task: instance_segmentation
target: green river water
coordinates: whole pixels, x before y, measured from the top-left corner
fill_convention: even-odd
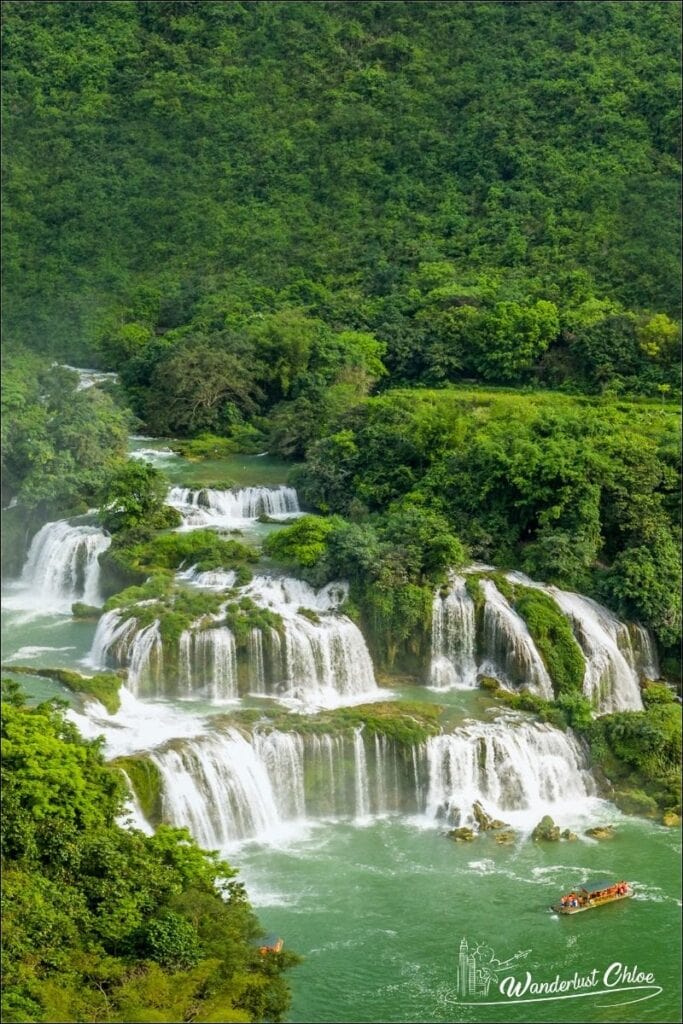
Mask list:
[[[284,846],[248,843],[229,851],[266,929],[282,936],[305,960],[290,975],[294,996],[289,1021],[445,1022],[450,1021],[680,1021],[680,832],[641,819],[625,817],[604,801],[582,825],[615,822],[616,837],[600,844],[581,835],[578,841],[538,845],[520,836],[512,846],[499,846],[486,834],[470,843],[452,844],[439,828],[418,819],[388,818],[362,824],[336,821],[314,823]],[[35,618],[10,607],[3,612],[3,659],[39,665],[84,667],[79,663],[89,649],[96,625],[53,614]],[[459,971],[460,944],[465,938],[470,951],[481,945],[480,962],[503,961],[529,951],[497,976],[524,979],[528,970],[534,983],[579,978],[588,979],[580,996],[570,988],[571,998],[527,1002],[530,996],[504,997],[493,982],[487,996],[462,996]],[[174,482],[198,485],[220,473],[243,485],[284,483],[284,464],[267,458],[241,456],[213,465],[170,459],[158,463]],[[627,879],[635,885],[635,898],[584,914],[561,918],[548,909],[562,891],[594,878]],[[604,971],[617,962],[630,972],[654,975],[648,983],[662,991],[639,1002],[649,991],[621,991],[616,966],[603,984]],[[454,714],[485,715],[489,700],[479,693],[437,697],[453,704]],[[69,695],[57,684],[23,676],[23,684],[34,699]],[[438,699],[432,694],[415,687],[391,692],[412,699]],[[163,446],[163,442],[136,440],[134,447]]]

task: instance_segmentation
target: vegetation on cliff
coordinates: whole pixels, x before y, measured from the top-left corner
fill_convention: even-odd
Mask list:
[[[162,1021],[194,1018],[229,1021],[282,1020],[290,997],[281,972],[296,958],[286,952],[263,959],[252,941],[262,932],[233,869],[215,856],[199,849],[186,831],[161,826],[152,838],[115,824],[124,807],[126,786],[119,770],[104,763],[99,742],[84,742],[59,708],[46,704],[30,709],[23,705],[15,687],[9,683],[2,706],[3,832],[2,836],[4,965],[3,1019],[7,1021]]]

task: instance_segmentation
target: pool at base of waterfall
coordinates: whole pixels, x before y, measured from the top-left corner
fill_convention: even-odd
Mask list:
[[[614,843],[579,842],[556,844],[521,843],[512,847],[498,846],[491,837],[454,845],[437,832],[404,820],[379,820],[362,827],[341,823],[312,827],[307,838],[279,848],[244,846],[239,855],[240,872],[265,928],[284,937],[286,945],[305,958],[291,975],[294,997],[289,1022],[368,1021],[372,1022],[529,1021],[676,1021],[680,981],[676,969],[680,907],[674,867],[681,836],[635,819],[619,821]],[[528,949],[526,958],[498,977],[525,977],[527,970],[538,983],[602,973],[615,961],[653,974],[663,992],[634,1008],[629,1002],[644,993],[614,993],[532,1004],[504,998],[493,984],[486,1000],[500,1000],[505,1006],[463,1005],[458,973],[461,940],[473,947],[489,947],[501,963]],[[568,886],[600,876],[631,879],[635,897],[574,918],[562,918],[549,911],[549,903]]]

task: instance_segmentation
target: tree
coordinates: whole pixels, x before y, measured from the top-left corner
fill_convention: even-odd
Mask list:
[[[105,528],[112,532],[133,530],[140,526],[152,529],[175,524],[177,520],[176,512],[165,505],[167,486],[161,473],[149,464],[139,460],[129,460],[121,465],[119,469],[108,479],[99,496],[100,518]]]

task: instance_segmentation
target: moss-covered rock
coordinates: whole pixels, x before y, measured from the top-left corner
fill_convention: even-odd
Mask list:
[[[162,806],[161,797],[161,776],[157,767],[149,758],[142,755],[130,755],[115,759],[111,762],[112,766],[120,768],[124,771],[128,778],[145,817],[152,826],[160,823]]]
[[[615,803],[624,813],[653,818],[658,817],[659,811],[658,804],[655,798],[641,789],[616,788],[613,797]]]
[[[550,816],[545,815],[536,826],[533,831],[531,837],[533,841],[555,842],[560,840],[561,834],[560,827],[556,825]]]
[[[616,833],[614,826],[610,825],[604,825],[602,826],[596,826],[585,830],[584,834],[589,837],[600,841],[609,840],[614,838]]]
[[[72,604],[71,611],[74,618],[81,620],[95,620],[99,619],[102,613],[102,609],[98,607],[79,602]]]
[[[681,816],[674,812],[670,811],[663,814],[662,819],[662,824],[668,827],[680,827],[681,823]]]
[[[41,668],[30,666],[22,666],[8,665],[3,667],[4,671],[47,678],[57,681],[73,692],[86,699],[90,698],[99,701],[110,714],[114,714],[120,709],[120,689],[123,684],[123,678],[118,674],[111,672],[98,673],[92,676],[85,676],[70,670],[58,668]]]
[[[585,659],[566,617],[550,596],[537,589],[515,585],[513,600],[515,610],[524,620],[552,680],[556,697],[566,694],[581,694],[585,670]]]
[[[481,676],[478,680],[478,684],[481,689],[491,692],[495,692],[501,690],[501,684],[499,680],[493,677]]]
[[[448,832],[447,834],[449,838],[456,842],[473,842],[476,838],[476,834],[470,827],[459,827]]]
[[[510,829],[506,829],[508,830],[496,832],[493,836],[495,842],[500,845],[510,845],[514,843],[516,839],[516,833]]]

